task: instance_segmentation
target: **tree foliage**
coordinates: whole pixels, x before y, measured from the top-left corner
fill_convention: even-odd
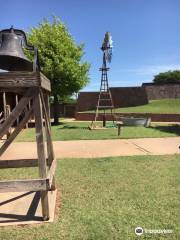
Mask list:
[[[67,96],[77,92],[87,84],[89,79],[88,77],[89,65],[87,62],[82,62],[82,57],[84,53],[84,45],[82,44],[77,45],[72,37],[68,31],[67,27],[56,17],[54,17],[52,23],[47,20],[43,20],[37,27],[32,28],[30,33],[28,33],[28,39],[30,43],[38,48],[41,71],[50,79],[52,88],[52,95],[58,100],[65,98]]]
[[[164,83],[180,83],[180,71],[176,70],[174,71],[169,71],[161,73],[160,73],[154,77],[153,82],[157,84]]]

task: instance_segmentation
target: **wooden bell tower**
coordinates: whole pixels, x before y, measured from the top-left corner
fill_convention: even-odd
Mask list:
[[[34,117],[36,134],[37,152],[37,159],[32,159],[0,160],[0,168],[38,167],[39,171],[39,179],[6,181],[0,181],[0,193],[9,192],[24,192],[31,191],[40,192],[42,211],[42,216],[43,220],[48,220],[50,217],[50,204],[48,194],[48,192],[55,190],[55,180],[54,176],[56,167],[56,160],[54,154],[51,133],[50,118],[49,97],[51,89],[50,82],[40,71],[32,72],[15,71],[17,72],[0,72],[0,92],[10,92],[15,94],[19,94],[22,96],[17,104],[6,119],[0,126],[0,139],[10,132],[8,138],[3,141],[0,146],[0,156],[4,157],[3,154],[28,122],[30,118]],[[10,127],[13,131],[9,131]]]

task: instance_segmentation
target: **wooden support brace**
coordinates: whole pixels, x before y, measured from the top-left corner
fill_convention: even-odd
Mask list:
[[[28,89],[24,95],[21,99],[18,104],[13,110],[10,115],[6,120],[1,126],[0,131],[0,139],[7,133],[9,129],[12,125],[22,112],[30,100],[31,99],[32,99],[34,94],[34,90],[32,89]]]
[[[0,148],[0,157],[3,154],[13,141],[20,132],[25,125],[28,121],[32,114],[33,110],[31,109],[27,112],[26,113],[24,117],[19,124],[15,129],[4,143]]]

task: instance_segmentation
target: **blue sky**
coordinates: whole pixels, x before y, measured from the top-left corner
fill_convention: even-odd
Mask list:
[[[45,17],[51,19],[51,15],[56,15],[67,25],[76,42],[85,44],[85,54],[84,59],[91,63],[90,78],[90,83],[82,90],[87,91],[98,91],[100,83],[100,73],[98,70],[102,63],[102,53],[100,49],[105,32],[110,31],[112,35],[114,44],[112,63],[110,64],[109,81],[110,86],[134,86],[141,85],[142,82],[147,82],[152,81],[154,75],[160,72],[169,70],[180,69],[180,0],[92,0],[35,0],[26,1],[22,0],[0,0],[0,29],[8,28],[12,25],[17,28],[29,31],[31,27],[36,26]]]

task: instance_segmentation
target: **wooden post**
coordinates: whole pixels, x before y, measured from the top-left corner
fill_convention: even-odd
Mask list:
[[[47,149],[49,166],[51,166],[52,162],[55,161],[54,153],[53,148],[51,134],[50,117],[50,113],[49,98],[48,94],[43,94],[42,90],[41,92],[41,97],[43,106],[45,121],[46,136],[47,142]],[[51,190],[55,190],[56,189],[55,184],[55,177],[53,176],[52,184],[51,186]]]
[[[47,114],[50,127],[51,127],[51,122],[50,109],[49,95],[47,92],[44,96],[46,109],[47,110]]]
[[[5,120],[6,112],[6,94],[7,93],[3,92],[3,108],[4,114],[4,118]]]
[[[104,113],[103,118],[103,127],[106,127],[106,115]]]
[[[47,176],[46,160],[45,149],[45,141],[43,131],[43,119],[42,104],[39,91],[35,97],[34,102],[34,109],[35,123],[36,133],[37,149],[39,164],[39,176],[42,178],[46,178]],[[43,220],[48,220],[49,218],[49,211],[48,192],[46,191],[41,191],[41,198],[42,210]]]
[[[18,99],[18,95],[17,94],[15,95],[16,107],[18,104],[19,100]],[[18,117],[16,122],[18,126],[19,122],[19,117]]]
[[[7,105],[6,96],[6,92],[3,92],[3,105],[4,115],[4,119],[5,121],[8,117],[10,113],[10,106]],[[6,135],[7,138],[7,140],[10,135],[11,129],[9,128]]]

